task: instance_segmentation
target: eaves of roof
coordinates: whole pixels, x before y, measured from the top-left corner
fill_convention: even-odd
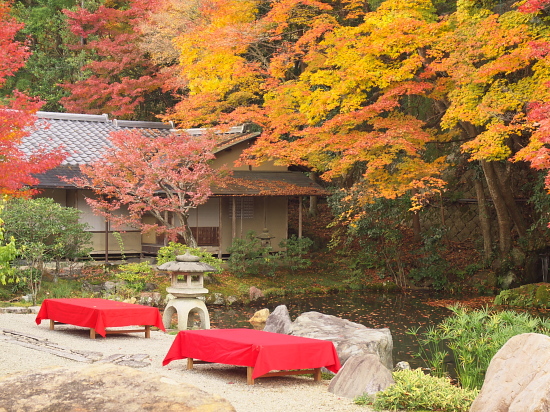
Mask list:
[[[303,172],[283,171],[279,172],[259,171],[234,171],[231,176],[226,177],[223,183],[219,182],[211,189],[215,196],[326,196],[331,193],[309,178]]]
[[[261,134],[258,132],[246,133],[248,134],[234,136],[228,139],[222,141],[218,143],[214,149],[213,153],[216,154],[237,144],[248,141],[254,140]]]
[[[242,171],[234,171],[231,175],[226,177],[222,182],[217,182],[212,188],[213,196],[328,196],[330,193],[301,172],[286,171],[278,172]],[[81,176],[80,166],[66,165],[55,168],[37,176],[40,182],[36,187],[39,189],[73,189],[76,187],[60,177],[65,177],[69,179]]]
[[[49,189],[54,188],[69,189],[73,189],[76,187],[74,185],[63,180],[62,177],[69,179],[82,176],[79,165],[64,165],[51,169],[41,174],[34,176],[40,181],[35,187],[39,189]]]

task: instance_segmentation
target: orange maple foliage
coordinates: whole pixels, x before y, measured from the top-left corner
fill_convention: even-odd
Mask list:
[[[180,50],[181,76],[186,79],[188,94],[175,108],[170,118],[187,127],[213,125],[225,122],[252,122],[261,126],[263,131],[255,146],[245,153],[242,161],[255,164],[268,160],[287,165],[299,165],[322,174],[326,180],[344,178],[361,163],[363,169],[360,187],[370,187],[363,197],[365,201],[377,197],[398,197],[415,189],[419,197],[441,191],[444,182],[438,177],[445,163],[439,158],[428,160],[424,157],[425,143],[438,138],[433,129],[427,128],[425,122],[408,113],[406,107],[407,96],[424,96],[433,88],[433,84],[419,78],[425,62],[418,50],[430,44],[438,30],[435,12],[429,1],[386,1],[373,13],[367,2],[302,1],[288,0],[266,4],[253,1],[216,0],[199,9],[194,24],[175,41]]]
[[[458,2],[456,12],[439,17],[431,0],[385,0],[373,11],[367,1],[284,0],[266,3],[252,0],[213,0],[207,3],[193,3],[192,21],[174,41],[180,53],[180,75],[187,92],[168,117],[186,127],[251,122],[261,127],[262,132],[256,144],[243,154],[241,162],[254,166],[264,161],[273,161],[281,165],[297,165],[318,173],[327,180],[335,181],[358,200],[358,208],[378,197],[391,198],[407,196],[412,200],[411,209],[418,209],[428,198],[441,194],[446,184],[440,176],[447,166],[445,150],[429,150],[434,144],[457,140],[471,161],[490,162],[510,159],[531,134],[535,123],[526,114],[529,101],[547,102],[549,73],[546,55],[547,24],[539,12],[544,2],[532,0],[524,3],[525,10],[502,8],[498,13],[491,9],[491,2]]]

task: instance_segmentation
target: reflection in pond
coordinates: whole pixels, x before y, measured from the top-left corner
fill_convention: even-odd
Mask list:
[[[426,302],[436,297],[424,293],[403,294],[390,294],[358,292],[347,292],[322,296],[282,298],[274,298],[249,306],[241,306],[217,308],[212,306],[208,307],[213,328],[254,328],[248,321],[257,310],[267,308],[272,312],[276,306],[283,304],[287,306],[292,320],[302,313],[312,311],[332,315],[358,323],[370,328],[389,328],[392,334],[394,347],[393,356],[394,364],[403,360],[409,362],[412,367],[424,366],[420,360],[412,357],[419,349],[415,338],[405,333],[408,329],[421,327],[422,332],[426,326],[438,324],[451,313],[447,308],[430,306]]]

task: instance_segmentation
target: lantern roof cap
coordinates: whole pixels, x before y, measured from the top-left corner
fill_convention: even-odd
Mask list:
[[[275,238],[275,236],[272,236],[269,232],[267,228],[263,228],[262,234],[261,232],[257,237],[256,235],[256,237],[262,240],[269,240]]]
[[[176,256],[176,261],[172,261],[166,262],[159,266],[158,265],[158,270],[162,271],[177,272],[214,272],[218,269],[206,263],[200,261],[200,257],[190,254],[188,250],[184,255],[180,255]]]

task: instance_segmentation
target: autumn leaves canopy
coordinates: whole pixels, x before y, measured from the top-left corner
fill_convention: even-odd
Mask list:
[[[149,64],[139,66],[149,74],[151,61],[156,65],[155,79],[165,76],[161,89],[175,92],[178,100],[162,114],[182,127],[200,127],[251,122],[261,126],[262,133],[258,141],[244,157],[258,162],[274,158],[278,163],[303,166],[328,180],[349,181],[359,203],[378,197],[390,198],[413,194],[415,208],[445,186],[441,174],[448,164],[448,154],[458,146],[474,160],[485,162],[528,159],[541,159],[549,86],[547,1],[524,1],[515,5],[494,1],[461,0],[451,6],[428,0],[345,1],[167,0],[143,3],[138,0],[129,4],[125,29],[141,42],[140,54],[150,56]],[[84,25],[72,15],[73,30]],[[112,76],[106,81],[123,85]],[[74,84],[76,90],[86,83]],[[119,24],[101,27],[123,27]]]
[[[485,0],[460,0],[453,2],[422,0],[357,1],[307,0],[134,0],[108,1],[93,9],[76,8],[65,12],[75,42],[70,47],[88,56],[80,80],[62,84],[71,93],[61,101],[69,112],[110,113],[117,117],[139,119],[155,116],[176,122],[179,127],[220,127],[248,122],[259,125],[262,132],[256,144],[244,155],[243,162],[271,160],[308,169],[346,189],[357,210],[374,198],[413,197],[412,208],[416,209],[446,186],[441,174],[451,163],[449,155],[457,150],[482,165],[491,194],[504,190],[505,182],[491,181],[500,161],[530,160],[536,168],[549,168],[548,156],[549,46],[550,33],[547,11],[550,1],[530,0],[516,3]],[[4,3],[2,39],[14,46],[9,58],[1,56],[0,76],[6,76],[24,62],[27,51],[22,43],[13,42],[17,27]],[[2,139],[16,142],[18,137],[3,132]]]

